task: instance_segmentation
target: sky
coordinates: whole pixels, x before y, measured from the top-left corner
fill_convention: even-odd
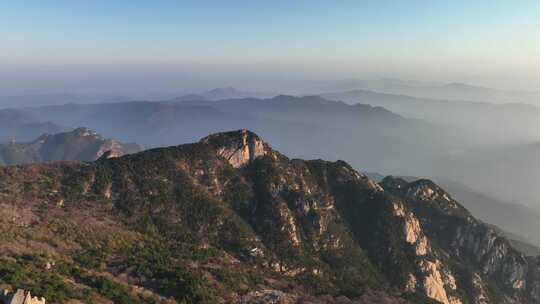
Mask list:
[[[509,1],[465,0],[443,1],[436,0],[352,1],[257,1],[222,0],[218,1],[141,1],[137,0],[49,1],[26,0],[22,1],[0,1],[0,95],[27,92],[68,91],[121,94],[130,90],[194,90],[212,86],[243,85],[250,87],[280,86],[304,80],[393,77],[421,80],[460,81],[519,89],[533,89],[540,78],[540,0]]]

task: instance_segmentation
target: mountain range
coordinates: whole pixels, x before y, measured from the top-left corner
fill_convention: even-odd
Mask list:
[[[270,98],[279,94],[276,94],[267,92],[245,91],[239,90],[232,87],[227,87],[223,88],[217,88],[207,91],[199,93],[193,94],[189,94],[173,99],[176,101],[212,101],[228,99],[251,98]]]
[[[0,167],[0,192],[2,196],[0,283],[24,289],[51,302],[64,303],[72,299],[96,303],[225,303],[391,303],[540,303],[540,258],[527,257],[512,247],[508,240],[491,227],[476,219],[444,190],[431,181],[423,179],[411,182],[389,176],[377,184],[342,161],[289,159],[249,130],[240,130],[207,136],[196,143],[150,150],[125,156],[80,163],[76,162]]]
[[[267,99],[233,99],[216,101],[160,102],[130,102],[99,104],[53,106],[21,109],[16,110],[22,114],[34,117],[36,122],[50,122],[68,128],[86,126],[98,132],[125,142],[136,142],[150,148],[191,142],[207,134],[230,129],[249,128],[261,134],[273,142],[275,146],[292,156],[309,158],[348,159],[354,164],[370,164],[369,171],[392,172],[405,172],[413,166],[422,170],[429,170],[430,163],[451,151],[456,150],[466,138],[448,129],[419,120],[407,119],[382,108],[365,105],[350,105],[340,102],[329,101],[316,96],[298,97],[282,95]],[[402,157],[410,158],[408,163],[401,162]]]
[[[459,82],[445,83],[438,82],[416,81],[385,78],[387,79],[351,79],[317,84],[317,87],[327,91],[340,91],[365,90],[388,94],[405,95],[413,97],[440,100],[463,100],[487,103],[522,103],[536,105],[540,105],[540,93],[532,91],[518,91],[502,90],[468,84]]]
[[[395,113],[408,118],[422,119],[435,124],[451,126],[457,128],[473,137],[477,145],[496,145],[521,143],[535,138],[540,139],[539,127],[540,107],[519,103],[495,104],[491,102],[482,102],[463,100],[448,100],[424,98],[376,92],[365,90],[354,90],[331,93],[325,93],[320,96],[329,100],[343,101],[352,104],[360,103],[383,107]]]
[[[480,194],[514,204],[518,210],[520,204],[533,209],[538,207],[538,194],[534,170],[529,165],[537,162],[536,145],[524,142],[525,138],[532,140],[540,128],[540,112],[535,107],[526,105],[495,105],[476,102],[441,101],[369,92],[359,105],[355,100],[332,101],[330,96],[308,96],[300,97],[281,95],[266,99],[248,98],[216,100],[171,100],[159,102],[138,101],[97,104],[74,104],[18,109],[0,110],[0,116],[10,118],[0,121],[0,125],[16,118],[15,127],[0,129],[0,142],[6,143],[13,139],[17,142],[32,141],[44,132],[55,133],[83,126],[124,142],[135,142],[150,148],[192,142],[207,134],[232,129],[249,128],[271,141],[274,147],[293,157],[306,158],[345,159],[354,167],[367,172],[381,172],[387,174],[425,176],[438,180],[458,181]],[[504,228],[513,227],[516,220],[501,216],[489,222]],[[531,221],[520,216],[521,227],[525,227]],[[54,126],[54,132],[43,131],[44,126]],[[527,230],[527,238],[539,245],[536,237],[532,238]],[[351,98],[359,97],[354,93]]]
[[[441,167],[449,168],[446,172],[448,179],[457,180],[467,184],[475,184],[474,188],[482,193],[510,202],[517,204],[524,204],[533,209],[539,210],[538,206],[539,198],[537,191],[537,182],[540,177],[540,175],[536,169],[540,166],[540,141],[535,142],[507,145],[494,149],[489,147],[472,150],[462,156],[453,158],[440,163]]]
[[[439,179],[459,181],[464,184],[473,185],[476,192],[516,204],[522,204],[538,209],[538,194],[535,184],[539,177],[533,169],[539,161],[540,125],[540,107],[523,104],[498,104],[479,102],[448,100],[437,100],[390,94],[382,94],[369,91],[356,90],[345,92],[322,94],[324,98],[352,103],[369,103],[376,106],[381,106],[403,117],[421,119],[433,124],[449,126],[459,134],[468,138],[467,142],[448,157],[442,157],[433,164],[433,171],[430,175]]]
[[[2,109],[0,112],[0,143],[15,140],[31,140],[44,133],[55,133],[63,130],[62,127],[53,123],[45,121],[41,121],[24,111],[12,109]]]

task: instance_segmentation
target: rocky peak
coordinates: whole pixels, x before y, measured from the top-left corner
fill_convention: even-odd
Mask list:
[[[420,180],[412,182],[408,184],[407,192],[410,196],[415,197],[424,201],[435,200],[439,198],[442,198],[447,201],[451,201],[452,200],[448,194],[432,181],[425,179],[420,179]]]
[[[411,182],[407,182],[405,179],[396,177],[389,176],[384,178],[381,185],[384,189],[422,204],[426,203],[447,214],[469,217],[470,215],[468,211],[451,197],[447,192],[432,181],[427,179],[421,179]]]
[[[257,134],[245,129],[240,130],[213,134],[201,139],[201,143],[207,144],[214,148],[219,156],[223,157],[228,160],[231,165],[236,168],[242,167],[256,159],[269,153],[271,149]]]
[[[90,129],[84,127],[80,127],[72,131],[72,133],[74,136],[81,137],[86,137],[101,138],[103,137],[96,132]]]

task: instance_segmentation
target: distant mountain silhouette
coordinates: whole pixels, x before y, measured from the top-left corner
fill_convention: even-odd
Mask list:
[[[69,132],[53,134],[43,134],[38,138],[30,142],[13,142],[6,144],[0,145],[0,164],[8,165],[25,164],[43,162],[71,160],[91,161],[99,158],[107,152],[108,157],[116,157],[127,154],[142,151],[142,146],[134,144],[124,144],[112,139],[106,139],[91,130],[84,128],[79,128]]]
[[[383,107],[395,113],[408,118],[422,119],[440,125],[450,125],[463,131],[474,139],[475,144],[506,144],[510,142],[519,142],[529,140],[533,138],[540,138],[540,107],[524,104],[515,103],[507,104],[498,104],[461,100],[447,100],[422,98],[404,95],[391,94],[365,90],[347,91],[321,94],[320,96],[329,100],[342,101],[351,104],[360,103]],[[459,84],[451,84],[452,87],[465,85]]]
[[[39,120],[34,116],[30,114],[26,111],[13,109],[0,110],[0,143],[5,143],[11,141],[27,141],[35,138],[44,133],[54,133],[63,130],[64,128],[57,124],[47,121],[43,121]]]
[[[225,99],[248,98],[266,98],[274,96],[275,94],[263,92],[250,92],[238,90],[234,88],[230,87],[224,88],[218,88],[210,90],[205,92],[194,94],[190,94],[182,96],[173,100],[178,101],[213,101]]]
[[[347,159],[357,166],[369,164],[372,170],[406,172],[413,167],[419,170],[429,169],[431,162],[455,149],[465,139],[456,136],[456,140],[448,140],[456,132],[423,121],[407,119],[383,108],[366,105],[349,105],[342,102],[331,101],[315,96],[298,97],[282,95],[266,99],[248,98],[208,101],[127,102],[98,104],[51,106],[25,109],[25,113],[34,117],[39,121],[51,121],[68,128],[86,126],[99,133],[126,142],[136,142],[148,147],[166,146],[193,141],[209,133],[230,129],[250,128],[274,142],[278,148],[292,156],[310,158]],[[407,157],[409,162],[402,162],[403,157]],[[357,153],[363,147],[370,147]]]
[[[526,103],[540,105],[540,92],[514,91],[508,91],[472,85],[464,83],[443,83],[429,82],[411,81],[396,79],[377,79],[373,80],[353,79],[338,81],[324,85],[319,85],[326,91],[337,91],[368,90],[383,93],[402,95],[406,95],[414,97],[444,100],[464,100],[480,102],[501,103]]]

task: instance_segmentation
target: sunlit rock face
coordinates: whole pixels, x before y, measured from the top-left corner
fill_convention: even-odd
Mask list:
[[[427,239],[427,252],[432,258],[423,260],[418,264],[426,275],[422,281],[422,276],[414,275],[417,282],[423,282],[427,296],[443,303],[456,303],[459,299],[477,303],[538,303],[538,284],[540,276],[535,275],[534,259],[528,258],[513,248],[508,241],[494,230],[471,216],[469,212],[453,199],[442,189],[430,181],[424,180],[408,183],[398,178],[387,178],[381,184],[385,190],[403,199],[403,203],[395,203],[393,214],[403,219],[405,241],[413,247],[415,255],[420,256],[425,251],[418,251],[419,241],[424,234]],[[455,277],[456,266],[446,262],[449,258],[470,269],[465,274],[461,271],[459,280]],[[494,293],[492,288],[503,288],[498,292]],[[497,287],[492,286],[494,279],[497,283]],[[411,282],[406,286],[414,286]],[[460,295],[452,291],[460,291]],[[467,296],[463,298],[463,290]]]
[[[421,229],[420,224],[417,218],[411,213],[406,213],[402,204],[398,202],[399,203],[394,203],[394,215],[404,218],[404,224],[403,231],[405,238],[406,242],[414,246],[416,255],[421,256],[426,255],[428,251],[428,242]]]
[[[449,269],[438,260],[425,256],[429,253],[432,253],[432,249],[429,243],[428,239],[425,235],[418,219],[413,212],[407,210],[402,202],[393,202],[393,215],[401,219],[403,224],[403,237],[406,243],[414,249],[412,258],[417,268],[417,275],[410,274],[405,284],[405,289],[411,291],[420,291],[430,298],[446,304],[455,304],[462,303],[458,297],[450,296],[446,290],[456,291],[457,287],[455,278]]]
[[[202,139],[201,142],[209,144],[216,148],[218,154],[228,160],[228,161],[233,167],[238,168],[244,166],[259,157],[267,154],[269,150],[269,146],[265,143],[255,134],[247,130],[244,129],[236,131],[211,135]]]
[[[13,304],[45,304],[46,300],[42,297],[33,297],[30,292],[26,292],[25,290],[19,289],[12,292],[8,290],[3,290],[0,294],[0,303]]]

